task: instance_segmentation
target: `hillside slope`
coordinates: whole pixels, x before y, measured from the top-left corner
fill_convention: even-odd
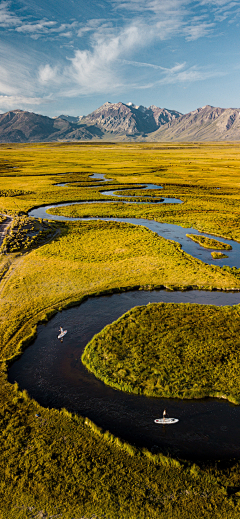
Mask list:
[[[60,118],[53,119],[46,116],[38,115],[31,112],[18,110],[14,110],[0,115],[0,143],[15,142],[21,143],[28,142],[49,142],[61,140],[91,140],[94,138],[99,138],[102,136],[102,132],[98,128],[82,126],[81,127],[77,124],[73,124]]]
[[[182,116],[161,127],[148,138],[149,141],[207,141],[230,140],[240,140],[240,110],[231,108],[225,109],[207,105]]]

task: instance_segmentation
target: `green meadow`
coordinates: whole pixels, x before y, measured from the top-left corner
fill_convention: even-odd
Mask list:
[[[106,383],[117,389],[147,396],[174,398],[186,398],[223,397],[235,403],[240,404],[240,383],[239,379],[240,361],[240,307],[218,307],[209,305],[189,304],[159,303],[133,309],[121,317],[115,322],[107,326],[89,342],[82,357],[83,362],[89,370]]]
[[[207,265],[183,252],[179,244],[159,237],[147,229],[123,223],[97,221],[75,222],[53,222],[28,218],[27,213],[33,207],[60,202],[115,200],[100,193],[107,189],[122,189],[128,200],[160,200],[162,196],[180,198],[183,203],[175,205],[151,205],[121,204],[120,198],[111,204],[84,204],[55,209],[54,213],[75,216],[111,216],[153,219],[157,221],[177,224],[231,239],[240,240],[239,211],[240,187],[240,145],[236,143],[148,143],[102,143],[52,143],[31,145],[0,144],[0,211],[2,218],[7,214],[14,218],[1,249],[0,264],[0,436],[0,474],[1,518],[12,519],[37,518],[38,511],[44,511],[47,517],[74,518],[137,519],[240,518],[239,489],[240,463],[236,459],[224,465],[210,463],[200,467],[187,462],[136,448],[100,429],[85,417],[71,415],[65,410],[45,409],[7,379],[7,368],[33,340],[38,323],[47,321],[56,311],[81,303],[86,296],[133,289],[149,289],[164,287],[171,289],[240,289],[240,271],[235,268],[220,268],[214,260],[212,265]],[[220,393],[239,400],[239,391],[237,381],[238,352],[233,340],[238,328],[234,320],[239,311],[238,307],[223,309],[201,307],[201,321],[197,321],[194,305],[183,311],[183,305],[162,305],[161,312],[167,312],[169,329],[162,333],[160,342],[169,352],[168,362],[176,362],[176,379],[170,381],[169,390],[161,381],[161,373],[146,374],[139,383],[130,378],[131,370],[125,366],[116,371],[126,370],[129,391],[153,394],[156,390],[181,397],[200,396],[194,388],[201,378],[203,394]],[[128,316],[117,324],[126,323],[127,340],[132,340],[132,351],[141,364],[152,366],[154,355],[161,366],[161,353],[147,342],[148,334],[153,334],[156,308],[151,306],[141,310],[147,314],[142,335],[142,357],[134,344],[135,325]],[[197,345],[203,348],[204,338],[210,331],[207,358],[196,364],[186,362],[194,353]],[[187,331],[186,343],[182,342],[183,327],[178,328],[179,340],[177,352],[173,347],[174,322],[180,314]],[[149,193],[138,188],[147,182],[162,185],[163,189]],[[91,178],[92,173],[104,173],[111,181],[107,185]],[[105,379],[115,373],[115,358]],[[103,370],[103,363],[99,361],[96,370]],[[189,326],[189,316],[191,312],[193,325]],[[64,187],[56,186],[59,182],[68,184]],[[218,387],[213,386],[217,375]],[[179,360],[185,354],[185,363]],[[103,334],[111,333],[107,327]],[[216,356],[212,358],[214,344]]]

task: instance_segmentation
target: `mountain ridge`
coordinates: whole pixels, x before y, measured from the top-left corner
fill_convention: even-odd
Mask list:
[[[147,107],[134,105],[133,103],[112,103],[108,101],[86,116],[75,116],[61,115],[53,118],[18,109],[12,110],[0,115],[0,143],[15,142],[42,142],[85,141],[98,140],[159,142],[164,141],[199,141],[240,140],[240,109],[215,107],[208,105],[198,108],[186,114],[177,111],[151,105]]]
[[[180,117],[180,112],[160,108],[153,105],[147,108],[141,105],[137,106],[132,103],[125,104],[121,102],[115,103],[106,102],[100,107],[82,119],[81,122],[88,124],[86,125],[92,124],[120,135],[122,134],[131,135],[151,133],[157,130],[161,125],[171,121],[175,118]]]

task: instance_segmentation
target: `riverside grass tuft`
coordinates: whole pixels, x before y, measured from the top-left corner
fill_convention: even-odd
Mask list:
[[[203,247],[206,248],[212,248],[224,250],[232,250],[232,246],[214,239],[205,237],[205,236],[189,234],[186,234],[186,236]]]
[[[82,358],[83,363],[95,376],[114,388],[146,396],[180,398],[202,398],[211,396],[228,398],[232,402],[240,405],[240,384],[239,380],[240,362],[240,307],[216,307],[211,305],[160,303],[135,308],[125,314],[115,322],[107,326],[89,342],[84,351]]]
[[[158,237],[146,229],[139,229],[131,225],[101,222],[50,223],[36,221],[35,231],[52,229],[52,234],[42,235],[39,241],[27,242],[28,249],[23,247],[24,230],[20,224],[9,241],[7,254],[1,254],[0,347],[0,486],[1,512],[3,519],[29,519],[43,514],[47,517],[58,516],[67,519],[96,516],[100,519],[200,519],[240,519],[239,487],[240,464],[236,459],[226,464],[206,464],[202,467],[136,448],[115,437],[109,431],[102,431],[86,417],[76,416],[66,410],[44,409],[19,387],[8,382],[7,367],[35,337],[37,323],[46,321],[56,312],[81,302],[90,295],[147,287],[224,289],[240,288],[239,269],[206,265],[181,251],[180,245]],[[51,143],[47,144],[0,144],[0,200],[1,222],[7,213],[21,219],[33,207],[60,202],[112,199],[101,194],[101,190],[124,188],[124,194],[146,201],[149,194],[159,200],[161,196],[180,198],[184,203],[180,205],[122,205],[119,199],[113,204],[73,206],[78,216],[118,216],[143,217],[196,228],[200,231],[240,241],[239,213],[240,185],[240,147],[239,143],[124,144]],[[162,185],[164,190],[149,192],[133,189],[147,182]],[[109,185],[90,178],[94,172],[105,174],[111,181]],[[56,186],[59,182],[68,184],[64,187]]]
[[[212,252],[211,253],[211,254],[213,258],[214,259],[218,259],[227,258],[229,257],[225,254],[221,252],[218,252],[214,251]]]

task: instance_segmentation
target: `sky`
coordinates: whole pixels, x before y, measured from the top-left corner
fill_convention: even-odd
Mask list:
[[[240,0],[87,0],[22,0],[16,1],[0,0],[0,113],[15,109],[21,109],[53,117],[62,114],[77,116],[88,114],[107,101],[129,103],[146,106],[154,105],[186,113],[208,104],[214,106],[240,108],[240,74]]]

